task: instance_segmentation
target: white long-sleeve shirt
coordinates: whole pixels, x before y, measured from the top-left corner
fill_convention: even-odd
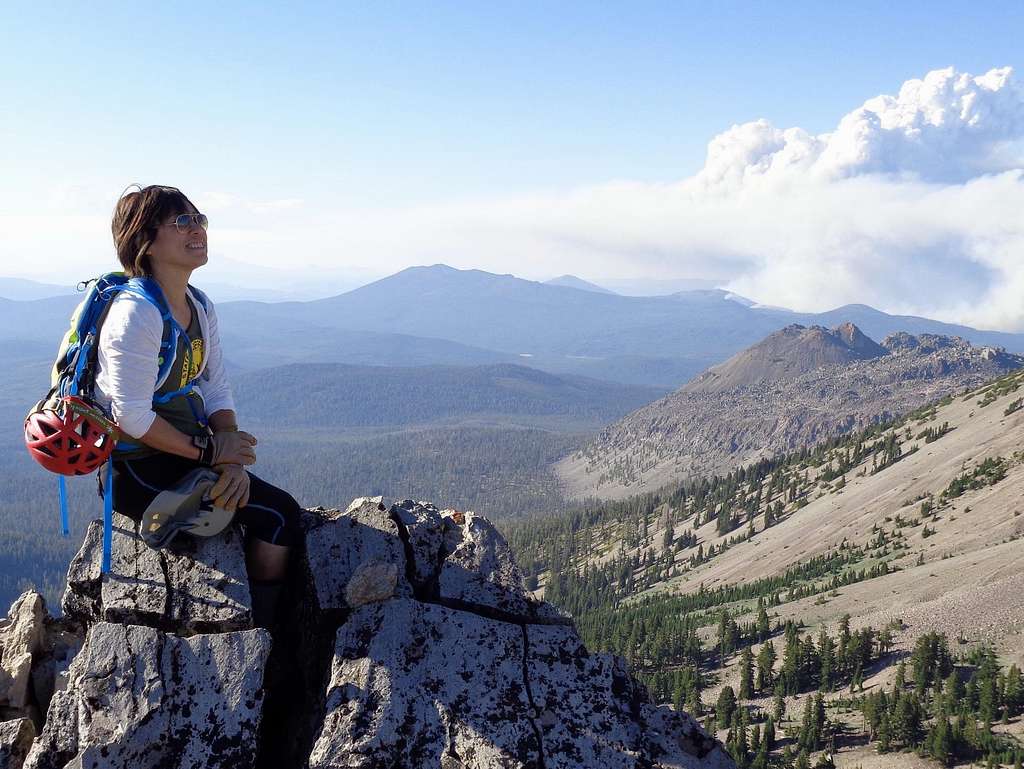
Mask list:
[[[95,395],[99,403],[108,409],[122,431],[137,439],[148,431],[156,417],[153,407],[153,393],[163,385],[163,380],[158,382],[160,349],[164,326],[160,311],[151,302],[133,293],[122,291],[114,297],[100,331]],[[204,342],[205,350],[194,389],[203,400],[206,416],[222,409],[234,409],[234,402],[226,376],[220,342],[217,317],[212,302],[204,296],[206,306],[189,287],[188,293],[197,314]]]

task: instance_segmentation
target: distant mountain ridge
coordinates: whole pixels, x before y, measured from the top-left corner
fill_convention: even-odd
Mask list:
[[[544,282],[548,285],[564,286],[593,292],[609,294],[615,294],[615,292],[588,281],[582,279],[574,275],[567,274],[549,280]]]
[[[217,306],[231,364],[241,370],[295,362],[375,363],[375,359],[418,364],[458,364],[521,363],[550,372],[573,374],[631,384],[677,387],[697,374],[792,323],[833,327],[849,320],[874,340],[898,331],[963,337],[975,344],[997,346],[1024,353],[1024,335],[985,331],[909,316],[893,316],[858,304],[815,315],[754,305],[720,289],[704,289],[651,297],[624,296],[524,280],[513,276],[435,265],[411,268],[337,296],[310,302],[220,302]],[[9,341],[55,343],[65,329],[77,295],[29,302],[0,302],[0,348]],[[194,281],[203,287],[201,270]]]
[[[725,468],[778,452],[799,448],[904,413],[932,400],[954,393],[1023,366],[1024,356],[1007,353],[1001,348],[973,346],[959,337],[894,333],[878,345],[850,322],[831,329],[789,325],[701,375],[683,387],[606,428],[580,452],[559,462],[556,468],[570,494],[618,497],[654,488],[692,474],[713,474]]]
[[[58,296],[73,295],[76,291],[75,285],[63,285],[43,283],[21,278],[0,277],[0,298],[19,301],[28,301]]]

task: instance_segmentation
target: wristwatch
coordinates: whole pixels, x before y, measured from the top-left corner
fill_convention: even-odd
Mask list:
[[[200,449],[200,455],[197,460],[201,463],[210,466],[213,452],[213,445],[209,435],[205,434],[200,434],[192,436],[192,444]]]

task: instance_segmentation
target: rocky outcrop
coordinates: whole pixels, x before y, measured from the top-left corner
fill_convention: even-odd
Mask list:
[[[0,767],[7,769],[17,769],[22,766],[36,735],[36,731],[32,720],[25,718],[20,718],[7,721],[0,721]]]
[[[609,426],[580,451],[555,466],[570,495],[620,497],[650,490],[679,479],[725,472],[740,464],[794,450],[885,421],[943,397],[975,387],[1024,365],[1024,357],[989,347],[975,347],[959,337],[894,333],[877,345],[850,322],[831,329],[790,325],[698,376],[678,390]]]
[[[179,637],[150,627],[99,622],[92,626],[69,672],[70,685],[52,700],[44,729],[25,761],[25,769],[56,769],[72,765],[85,768],[191,766],[222,767],[254,767],[263,693],[263,670],[270,650],[270,636],[264,629]]]
[[[8,721],[0,723],[0,749],[14,755],[38,732],[29,752],[0,765],[35,769],[189,767],[442,767],[446,769],[600,767],[707,769],[733,766],[723,749],[687,715],[654,705],[617,656],[587,652],[568,617],[530,595],[504,538],[484,517],[409,500],[392,506],[379,497],[357,499],[344,511],[317,508],[304,514],[305,546],[292,560],[285,621],[271,631],[252,629],[241,533],[233,529],[208,540],[189,540],[176,552],[153,552],[141,543],[131,519],[117,518],[111,573],[99,573],[99,526],[92,526],[70,569],[62,620],[49,619],[38,595],[23,595],[0,631],[10,630],[12,670],[22,671],[28,654],[28,678],[51,678],[50,686],[8,685]]]
[[[151,626],[178,633],[227,632],[251,627],[248,585],[242,541],[236,529],[229,527],[222,536],[207,538],[184,537],[174,540],[174,549],[154,550],[147,546],[137,531],[137,524],[131,519],[114,513],[111,571],[101,579],[102,523],[94,520],[88,527],[83,545],[70,564],[62,607],[65,615],[83,622],[103,621]]]

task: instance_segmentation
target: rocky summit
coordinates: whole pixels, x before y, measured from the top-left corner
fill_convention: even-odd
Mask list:
[[[1024,358],[999,348],[972,345],[960,337],[895,332],[876,344],[850,322],[832,329],[791,324],[698,376],[673,393],[638,410],[602,430],[593,441],[555,466],[570,496],[619,498],[649,490],[686,477],[712,476],[771,455],[796,450],[888,420],[943,397],[967,390],[1024,365]]]
[[[233,528],[212,539],[179,538],[173,550],[153,551],[144,545],[132,520],[115,514],[112,569],[100,573],[102,524],[93,521],[69,570],[62,617],[51,617],[38,593],[25,592],[0,624],[0,767],[6,769],[163,769],[171,767],[413,769],[538,768],[722,769],[735,766],[722,747],[686,714],[654,705],[619,657],[585,649],[569,617],[531,595],[503,537],[484,517],[411,500],[389,506],[380,498],[361,498],[342,511],[319,508],[304,513],[305,546],[291,560],[284,620],[272,632],[253,627],[241,531]]]

